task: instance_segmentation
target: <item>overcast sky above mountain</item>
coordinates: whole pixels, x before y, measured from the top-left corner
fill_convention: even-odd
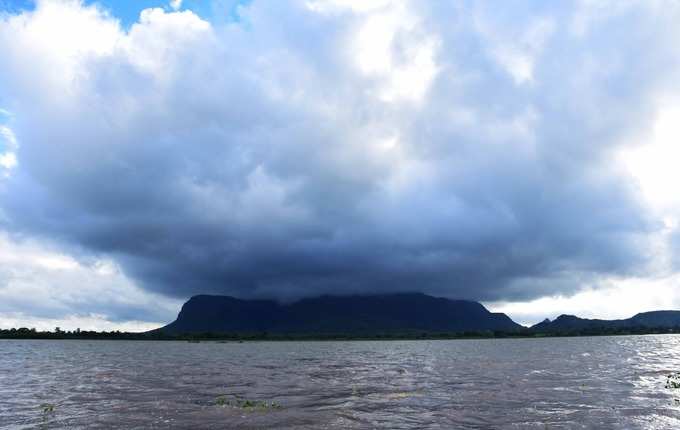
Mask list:
[[[680,167],[680,3],[671,0],[538,2],[273,0],[195,2],[41,0],[0,2],[0,327],[20,325],[135,329],[152,327],[172,319],[185,299],[199,292],[287,300],[311,295],[408,291],[477,300],[526,324],[567,311],[585,316],[626,317],[643,310],[680,307]]]

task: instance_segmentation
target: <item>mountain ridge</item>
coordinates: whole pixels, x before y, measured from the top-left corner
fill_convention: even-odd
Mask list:
[[[339,296],[327,295],[303,299],[287,304],[281,304],[272,300],[245,300],[229,296],[199,295],[191,297],[182,307],[176,320],[156,331],[168,334],[185,334],[206,332],[221,333],[253,333],[257,332],[284,333],[361,334],[376,332],[437,332],[494,331],[518,331],[524,328],[504,314],[490,312],[481,303],[465,300],[454,300],[417,293],[396,293],[390,294]]]
[[[476,332],[508,333],[515,335],[544,335],[624,333],[629,330],[646,331],[664,329],[680,329],[680,311],[668,310],[641,312],[629,318],[612,320],[580,318],[574,315],[562,314],[553,320],[547,319],[527,328],[518,324],[505,314],[491,312],[478,302],[435,297],[420,293],[395,293],[385,294],[337,296],[329,295],[301,299],[284,305],[273,300],[257,299],[250,300],[218,295],[195,295],[185,302],[175,321],[148,333],[174,336],[204,333],[220,334],[329,335],[364,336],[374,334],[435,334],[439,333],[456,334]]]
[[[654,311],[640,312],[629,318],[610,320],[581,318],[573,315],[563,314],[552,320],[547,319],[530,327],[529,330],[533,332],[544,333],[561,333],[573,331],[626,329],[641,328],[651,329],[654,328],[680,328],[680,311],[670,310],[660,310]]]

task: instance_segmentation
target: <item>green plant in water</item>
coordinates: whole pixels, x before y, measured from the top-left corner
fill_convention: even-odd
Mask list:
[[[45,414],[54,412],[55,406],[54,404],[44,403],[46,404],[41,404],[40,407],[41,408],[43,413]]]
[[[54,413],[55,409],[55,404],[45,403],[39,406],[42,412],[42,415],[41,419],[42,423],[40,427],[41,428],[49,423],[50,419]]]
[[[281,409],[281,405],[279,403],[272,401],[271,402],[255,400],[235,398],[229,398],[225,395],[217,396],[215,403],[219,406],[226,406],[243,409],[248,411]]]
[[[680,388],[680,372],[674,372],[676,373],[669,374],[666,381],[665,388],[670,389],[676,389]]]

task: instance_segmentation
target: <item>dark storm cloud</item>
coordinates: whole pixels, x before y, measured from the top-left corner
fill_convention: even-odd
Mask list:
[[[670,24],[677,15],[643,7],[612,9],[605,18],[594,18],[587,7],[539,6],[521,1],[489,11],[463,2],[429,11],[422,2],[399,6],[363,14],[341,9],[256,1],[242,11],[241,22],[212,26],[189,14],[149,13],[128,32],[104,36],[97,46],[72,49],[73,41],[37,43],[30,23],[4,18],[0,39],[0,103],[13,113],[19,164],[3,188],[2,202],[7,228],[60,241],[82,255],[95,254],[114,258],[142,287],[181,298],[200,293],[284,298],[330,293],[418,290],[444,296],[489,300],[533,298],[554,293],[569,294],[595,276],[642,274],[649,260],[647,235],[660,229],[641,205],[631,179],[613,160],[626,139],[650,126],[653,97],[669,86],[678,67],[663,26],[650,24],[655,18]],[[391,63],[380,65],[379,48],[366,54],[378,64],[355,64],[365,46],[353,40],[367,25],[392,36],[385,48]],[[74,11],[73,25],[105,26],[104,16],[81,16],[82,7],[68,2],[57,7]]]

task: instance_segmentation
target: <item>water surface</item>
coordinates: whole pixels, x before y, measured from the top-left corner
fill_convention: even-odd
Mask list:
[[[589,428],[660,429],[680,428],[680,390],[665,389],[666,375],[680,370],[680,335],[648,336],[430,341],[391,341],[198,343],[149,341],[0,341],[0,428],[18,429],[29,428],[239,428],[339,429],[366,428],[410,429],[414,428],[528,429]],[[280,408],[245,408],[218,404],[220,398],[279,403]]]

